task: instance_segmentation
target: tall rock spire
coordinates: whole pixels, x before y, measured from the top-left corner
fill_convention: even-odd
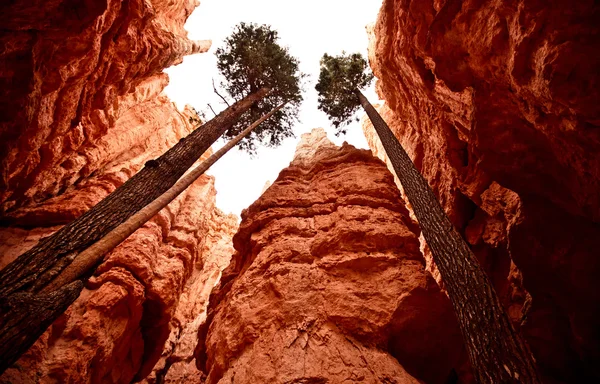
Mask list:
[[[208,383],[227,382],[243,383],[340,382],[349,381],[411,383],[442,383],[449,375],[462,344],[449,301],[424,268],[424,261],[419,249],[418,228],[410,218],[391,174],[383,163],[366,150],[359,150],[349,145],[336,146],[329,141],[323,129],[303,135],[292,162],[254,204],[244,211],[239,231],[234,237],[235,254],[222,279],[220,288],[211,297],[207,323],[201,330],[197,356],[198,365],[208,373]]]

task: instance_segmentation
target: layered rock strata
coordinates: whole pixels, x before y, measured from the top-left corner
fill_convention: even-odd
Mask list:
[[[420,380],[430,383],[443,383],[449,376],[461,347],[458,331],[449,301],[424,267],[424,259],[419,251],[418,228],[410,218],[390,173],[382,162],[364,150],[359,150],[347,144],[337,147],[327,140],[324,130],[320,129],[303,136],[293,161],[255,203],[243,212],[240,228],[234,239],[235,254],[209,304],[209,320],[200,333],[196,362],[207,372],[207,383],[228,382],[240,383],[363,382],[416,383]]]
[[[79,216],[131,177],[149,160],[159,156],[195,128],[190,110],[180,112],[162,92],[169,80],[162,69],[180,62],[184,55],[207,51],[211,42],[188,41],[183,25],[197,1],[109,1],[102,2],[10,2],[0,5],[0,64],[0,206],[0,269],[38,241]],[[147,382],[180,382],[179,377],[198,377],[200,373],[192,361],[198,325],[202,323],[209,292],[231,256],[231,238],[237,226],[236,219],[216,209],[213,177],[203,176],[175,201],[107,256],[75,303],[12,368],[0,377],[1,383],[94,383],[98,382],[127,383],[147,377]]]
[[[598,130],[600,111],[597,105],[600,61],[600,29],[597,22],[599,6],[593,2],[543,2],[411,1],[385,0],[376,23],[371,30],[370,63],[377,78],[377,91],[385,102],[380,111],[419,169],[429,182],[454,223],[462,232],[490,274],[516,325],[521,325],[542,372],[548,382],[591,382],[600,379],[600,295],[595,282],[600,269],[596,250],[600,244],[600,134]],[[384,158],[371,127],[366,123],[366,135],[378,156]]]

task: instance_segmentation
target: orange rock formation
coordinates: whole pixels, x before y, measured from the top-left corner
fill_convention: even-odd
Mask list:
[[[137,172],[147,160],[157,157],[192,130],[189,111],[180,112],[162,92],[169,80],[162,69],[181,61],[184,55],[206,51],[211,42],[194,42],[187,39],[183,24],[197,3],[193,1],[113,1],[76,4],[66,1],[40,3],[12,2],[0,5],[0,22],[3,26],[0,75],[4,92],[0,94],[0,187],[1,221],[10,226],[0,227],[0,269],[43,237],[80,215]],[[203,176],[181,196],[109,255],[90,280],[81,296],[69,309],[19,361],[0,378],[0,382],[25,383],[103,382],[126,383],[146,377],[148,382],[180,382],[179,377],[197,377],[199,373],[191,359],[210,290],[228,261],[232,251],[231,238],[237,226],[235,217],[225,215],[215,208],[215,193],[213,177]]]
[[[335,147],[317,130],[299,146],[295,160],[244,214],[242,224],[232,243],[237,221],[215,209],[213,178],[205,176],[106,258],[78,300],[13,367],[0,377],[0,383],[130,383],[199,383],[208,375],[208,382],[351,382],[443,383],[455,371],[463,384],[470,380],[456,325],[436,267],[385,165],[367,152],[349,146]],[[547,383],[600,382],[600,294],[596,281],[600,271],[600,141],[598,96],[600,57],[599,6],[593,1],[425,1],[385,0],[377,22],[371,30],[370,63],[377,77],[383,115],[489,273],[515,324],[524,333]],[[0,268],[96,203],[193,129],[188,111],[180,112],[162,92],[168,81],[162,69],[180,62],[184,55],[207,51],[210,42],[189,40],[183,27],[197,0],[43,1],[3,1],[0,15]],[[374,153],[385,161],[380,145],[366,121],[364,129]],[[235,255],[206,311],[208,297],[235,248]]]
[[[240,228],[234,239],[235,254],[210,302],[209,320],[201,332],[197,360],[208,375],[207,382],[264,383],[319,382],[416,383],[422,380],[431,383],[443,383],[454,366],[461,344],[449,301],[424,268],[424,260],[419,251],[418,229],[409,217],[390,173],[383,163],[366,151],[347,145],[337,147],[327,140],[324,130],[320,129],[303,136],[293,161],[255,203],[243,212]]]
[[[600,267],[597,250],[600,245],[600,142],[598,96],[600,57],[600,28],[597,22],[599,6],[593,2],[564,2],[516,1],[512,2],[442,1],[432,2],[385,0],[377,22],[371,29],[370,63],[378,80],[377,87],[380,97],[386,101],[380,111],[432,187],[455,224],[462,232],[488,271],[516,324],[520,325],[548,382],[591,382],[600,380],[600,294],[596,282]],[[378,156],[384,158],[371,127],[365,124],[366,135]]]
[[[166,77],[162,72],[164,68],[179,63],[185,55],[208,50],[210,42],[188,40],[183,25],[187,17],[198,3],[194,0],[113,1],[76,3],[62,0],[49,3],[17,1],[0,5],[1,43],[0,59],[2,66],[0,81],[3,91],[0,95],[0,212],[7,213],[24,206],[30,206],[62,193],[68,188],[113,163],[118,163],[120,155],[133,147],[141,155],[144,151],[140,144],[153,136],[152,129],[119,132],[117,121],[128,119],[136,125],[146,122],[156,130],[167,117],[178,119],[168,99],[157,97],[166,84]],[[121,124],[123,130],[128,124]]]

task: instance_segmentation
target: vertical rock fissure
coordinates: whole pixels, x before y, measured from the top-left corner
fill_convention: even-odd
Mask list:
[[[385,122],[361,92],[357,90],[356,93],[376,131],[411,204],[451,299],[477,380],[481,383],[540,383],[532,356],[520,335],[514,329],[495,292],[489,279],[479,264],[475,256],[450,221],[427,182],[415,167],[411,160]]]

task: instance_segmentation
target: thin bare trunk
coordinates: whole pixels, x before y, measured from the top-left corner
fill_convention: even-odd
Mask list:
[[[69,266],[53,281],[42,291],[51,292],[89,273],[102,259],[104,255],[111,251],[164,208],[212,166],[217,161],[257,127],[285,105],[281,104],[259,119],[252,124],[194,169],[184,176],[166,192],[97,242],[77,256]]]
[[[28,349],[54,320],[64,312],[64,308],[60,304],[63,296],[45,295],[46,300],[39,300],[42,296],[36,295],[68,266],[77,254],[102,238],[170,188],[224,132],[230,128],[244,112],[268,93],[269,89],[264,88],[246,97],[233,105],[183,139],[157,159],[148,161],[142,170],[80,217],[48,237],[41,239],[38,244],[0,271],[0,374]],[[17,312],[13,309],[19,305],[24,308],[36,308],[27,312]],[[18,339],[13,338],[15,334],[20,335]]]
[[[360,91],[356,92],[377,133],[411,204],[445,285],[454,308],[477,380],[481,383],[539,383],[533,357],[521,337],[514,329],[496,294],[492,284],[469,247],[450,221],[427,182],[416,168],[385,122]]]

